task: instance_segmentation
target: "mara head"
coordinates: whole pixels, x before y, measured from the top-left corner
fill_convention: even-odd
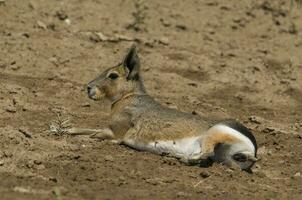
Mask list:
[[[141,79],[140,72],[140,62],[139,58],[137,54],[137,49],[135,45],[132,45],[122,62],[118,65],[107,69],[102,73],[95,79],[88,83],[87,88],[88,95],[90,99],[96,100],[100,100],[103,98],[107,98],[114,102],[118,100],[124,96],[130,94],[140,94],[145,92]]]

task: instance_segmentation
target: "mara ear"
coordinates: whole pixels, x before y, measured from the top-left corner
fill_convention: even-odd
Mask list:
[[[137,48],[135,44],[133,44],[130,48],[127,54],[124,58],[122,64],[126,69],[129,73],[128,72],[127,79],[130,80],[137,80],[139,79],[140,61],[137,52]]]

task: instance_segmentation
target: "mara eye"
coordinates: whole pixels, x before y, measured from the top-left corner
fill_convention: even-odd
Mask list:
[[[242,162],[246,162],[247,160],[247,156],[245,154],[241,153],[236,153],[238,154],[234,154],[232,157],[235,161]]]
[[[112,80],[114,80],[118,78],[120,76],[116,73],[110,73],[108,77]]]

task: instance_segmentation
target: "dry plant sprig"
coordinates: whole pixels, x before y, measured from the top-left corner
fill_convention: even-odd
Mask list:
[[[69,118],[62,118],[60,114],[58,114],[56,120],[51,122],[49,125],[49,132],[54,134],[57,135],[63,135],[69,133],[70,127],[71,129],[71,124],[68,122],[70,122]]]

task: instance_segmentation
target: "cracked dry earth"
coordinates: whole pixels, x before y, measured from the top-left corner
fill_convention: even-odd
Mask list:
[[[302,4],[300,0],[253,0],[231,1],[213,0],[136,1],[124,0],[55,0],[51,1],[39,0],[0,0],[0,7],[0,171],[0,199],[203,199],[302,199],[302,57]],[[133,41],[138,43],[146,88],[152,96],[160,102],[183,111],[196,113],[210,119],[237,118],[253,131],[258,141],[260,161],[254,166],[252,174],[226,168],[217,164],[207,168],[184,165],[173,159],[136,151],[129,148],[87,138],[51,134],[47,132],[49,123],[59,114],[70,119],[73,126],[88,128],[101,128],[106,126],[109,110],[108,102],[93,102],[86,97],[84,85],[104,69],[117,64]]]

